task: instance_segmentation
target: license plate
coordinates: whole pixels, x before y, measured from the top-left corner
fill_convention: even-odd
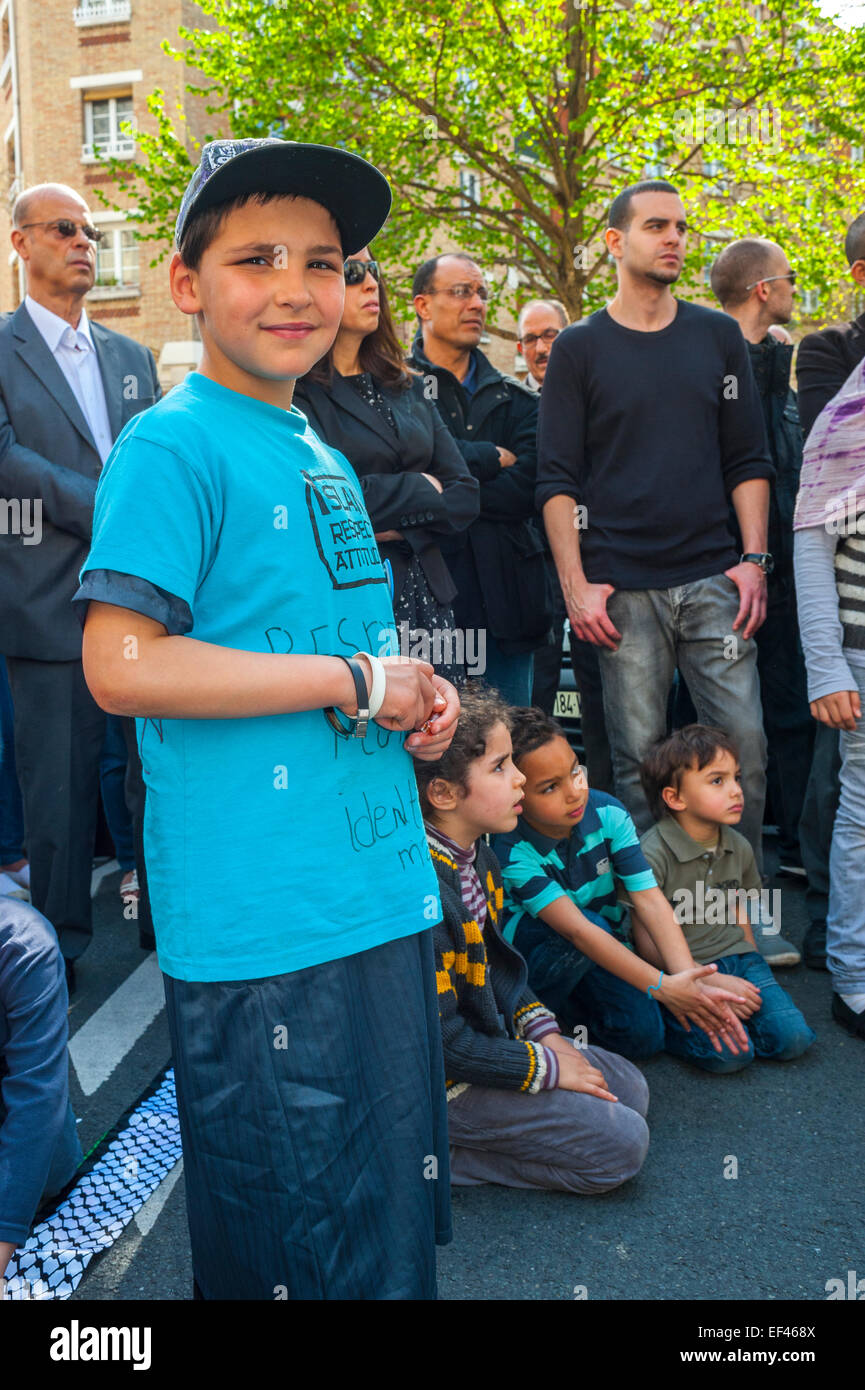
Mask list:
[[[580,719],[580,699],[579,692],[574,690],[559,690],[556,695],[554,709],[554,718]]]

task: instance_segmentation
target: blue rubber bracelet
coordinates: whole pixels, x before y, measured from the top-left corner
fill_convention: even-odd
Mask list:
[[[664,972],[662,971],[659,976],[659,979],[656,985],[647,987],[647,994],[650,999],[653,997],[653,991],[658,990],[661,986],[661,982],[663,978]]]

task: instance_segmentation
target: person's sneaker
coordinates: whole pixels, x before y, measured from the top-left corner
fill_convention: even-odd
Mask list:
[[[802,958],[800,953],[793,944],[778,933],[767,932],[761,924],[754,922],[752,926],[758,950],[766,962],[772,967],[791,967],[799,964]]]
[[[846,1004],[839,994],[833,992],[832,999],[832,1018],[853,1035],[865,1039],[865,1011],[857,1013]]]
[[[19,868],[9,867],[2,871],[3,875],[11,878],[21,888],[25,890],[29,893],[31,888],[30,877],[30,863],[26,861]]]
[[[777,873],[803,879],[807,877],[806,870],[799,863],[784,861],[779,864]]]
[[[826,922],[821,920],[811,921],[804,938],[802,953],[805,965],[809,968],[817,970],[828,970],[826,954]]]
[[[20,885],[7,871],[0,873],[0,896],[6,896],[26,901],[30,901],[30,894],[28,890]]]

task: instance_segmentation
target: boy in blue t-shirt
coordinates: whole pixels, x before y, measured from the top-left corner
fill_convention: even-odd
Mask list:
[[[344,257],[373,239],[390,209],[390,187],[373,165],[345,151],[268,138],[207,144],[182,201],[169,277],[175,304],[198,321],[203,347],[200,369],[121,433],[98,485],[91,550],[76,598],[85,610],[84,667],[90,689],[104,709],[136,716],[146,789],[145,852],[175,1065],[197,1295],[207,1298],[434,1298],[434,1239],[448,1240],[446,1122],[430,928],[439,915],[437,883],[427,850],[410,757],[438,758],[451,741],[459,707],[456,692],[425,663],[373,655],[396,638],[386,577],[356,475],[343,457],[320,442],[292,402],[293,386],[334,342],[344,304]],[[444,1165],[438,1182],[425,1181],[424,1160],[434,1153]]]
[[[527,961],[530,987],[567,1030],[586,1024],[591,1042],[632,1059],[647,1058],[665,1047],[662,1003],[687,1026],[701,1026],[719,1054],[724,1043],[731,1053],[748,1049],[747,1036],[732,1007],[747,984],[737,981],[717,989],[707,977],[716,972],[716,965],[696,966],[674,916],[642,852],[631,817],[615,797],[589,790],[586,774],[555,720],[536,708],[511,710],[512,759],[526,778],[522,814],[514,831],[494,838],[493,848],[501,864],[505,893],[505,935]],[[652,940],[663,968],[660,972],[636,955],[631,944],[626,911],[618,897],[621,891],[639,908],[641,924]]]

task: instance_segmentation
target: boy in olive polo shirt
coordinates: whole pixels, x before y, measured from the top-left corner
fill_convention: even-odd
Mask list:
[[[805,1052],[816,1036],[789,995],[775,981],[769,966],[758,952],[748,916],[748,905],[761,903],[762,883],[749,842],[733,827],[740,822],[744,806],[738,757],[732,741],[721,731],[693,723],[652,745],[641,767],[641,782],[657,823],[641,836],[640,845],[666,898],[671,902],[694,960],[701,964],[716,963],[727,987],[740,994],[740,1004],[731,1006],[745,1024],[750,1046],[735,1056],[725,1047],[719,1055],[699,1028],[686,1032],[669,1012],[666,1018],[665,1048],[708,1071],[737,1071],[758,1057],[789,1061]],[[632,906],[631,920],[636,947],[648,962],[660,964],[654,944],[639,920],[639,911]]]

